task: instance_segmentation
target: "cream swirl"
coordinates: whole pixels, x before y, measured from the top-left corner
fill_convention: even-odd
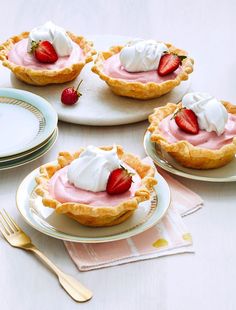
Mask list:
[[[56,25],[50,21],[42,25],[31,30],[30,34],[29,34],[27,50],[29,52],[31,51],[32,41],[48,41],[52,44],[56,51],[58,56],[62,57],[65,56],[69,56],[71,53],[73,48],[72,41],[64,29]]]
[[[67,175],[69,182],[78,188],[90,191],[95,192],[105,191],[108,179],[111,172],[116,169],[120,167],[120,161],[117,155],[116,147],[109,151],[102,150],[94,146],[88,146],[81,154],[78,159],[76,159],[69,165]]]
[[[120,55],[120,61],[125,70],[129,72],[137,72],[146,71],[157,70],[161,58],[164,53],[168,51],[167,47],[164,43],[151,40],[136,40],[129,43],[121,50]]]
[[[228,120],[228,113],[226,109],[222,103],[214,97],[206,93],[195,92],[193,93],[189,93],[184,96],[182,100],[183,106],[187,108],[192,110],[197,116],[200,129],[205,130],[209,132],[215,131],[219,137],[225,130],[225,126]]]

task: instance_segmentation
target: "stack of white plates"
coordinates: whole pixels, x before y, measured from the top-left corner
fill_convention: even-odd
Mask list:
[[[41,97],[29,92],[8,88],[2,89],[0,91],[0,170],[8,169],[22,165],[32,161],[44,155],[54,144],[57,138],[58,133],[57,124],[57,113],[47,101]]]

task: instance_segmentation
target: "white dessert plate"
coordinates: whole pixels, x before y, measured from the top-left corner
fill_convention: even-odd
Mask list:
[[[169,102],[178,103],[189,90],[190,86],[190,80],[183,82],[169,93],[159,98],[145,101],[122,97],[114,95],[105,82],[98,77],[99,76],[90,71],[93,63],[88,63],[83,69],[79,77],[74,81],[64,84],[51,85],[43,87],[32,86],[17,80],[13,74],[11,76],[11,83],[12,87],[30,91],[43,97],[49,101],[58,113],[59,120],[71,123],[86,125],[102,126],[117,125],[133,123],[145,120],[155,107],[161,106]],[[120,45],[125,43],[131,39],[130,37],[103,35],[96,36],[86,36],[93,41],[96,50],[106,50],[113,45]],[[60,100],[63,89],[72,85],[76,86],[82,78],[83,82],[80,88],[82,95],[77,103],[73,106],[66,106],[62,104]]]
[[[0,88],[0,139],[1,143],[0,148],[0,158],[8,157],[17,154],[27,151],[41,144],[51,136],[57,125],[57,114],[50,104],[44,99],[32,93],[20,90],[7,88]]]
[[[50,138],[50,139],[47,140],[47,143],[37,149],[32,153],[28,155],[28,154],[22,157],[16,159],[10,160],[6,162],[1,162],[0,165],[0,171],[10,169],[24,165],[33,161],[43,156],[44,155],[52,148],[56,141],[58,136],[58,129],[56,128]]]
[[[165,170],[179,176],[195,180],[205,181],[212,182],[236,182],[236,157],[228,164],[223,167],[215,169],[203,170],[192,169],[186,168],[182,166],[178,163],[166,152],[157,145],[150,141],[151,132],[146,131],[144,138],[144,148],[147,155],[151,157],[155,164]]]
[[[43,147],[46,146],[55,135],[57,133],[58,129],[57,128],[53,131],[52,135],[50,135],[48,139],[47,139],[43,142],[37,146],[27,151],[14,155],[4,157],[0,158],[0,165],[6,163],[7,163],[14,160],[19,160],[28,156],[33,153],[34,153]]]
[[[95,243],[106,242],[125,239],[140,233],[154,226],[165,214],[170,204],[170,190],[168,185],[164,178],[157,173],[156,176],[158,183],[150,201],[141,203],[138,208],[130,218],[125,222],[115,226],[97,228],[84,226],[64,215],[57,214],[53,209],[45,207],[43,205],[40,197],[36,198],[32,196],[32,192],[36,185],[35,178],[39,173],[39,169],[36,169],[29,174],[22,182],[19,187],[16,196],[17,207],[24,219],[33,227],[37,230],[52,237],[68,241],[88,243]]]

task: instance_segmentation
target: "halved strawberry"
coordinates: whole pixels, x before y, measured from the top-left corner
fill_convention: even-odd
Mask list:
[[[121,168],[118,168],[111,172],[107,183],[106,192],[111,195],[121,194],[127,191],[128,191],[131,186],[132,182],[132,174],[127,171],[122,165]]]
[[[198,134],[199,130],[199,126],[198,122],[197,117],[193,111],[189,109],[183,108],[181,108],[174,114],[173,118],[174,118],[177,125],[180,129],[187,133],[194,134]]]
[[[32,41],[32,45],[31,50],[38,61],[42,63],[54,63],[58,60],[58,56],[52,44],[48,41],[43,41],[35,42],[37,41]]]
[[[168,54],[165,54],[161,57],[158,69],[158,73],[160,76],[164,76],[169,74],[175,71],[179,66],[182,62],[182,60],[186,58],[186,56],[181,56],[176,54],[172,54],[166,53]]]

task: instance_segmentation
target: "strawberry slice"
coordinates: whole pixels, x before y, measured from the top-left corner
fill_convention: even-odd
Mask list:
[[[121,168],[118,168],[112,171],[109,176],[106,189],[106,192],[111,195],[121,194],[129,190],[132,184],[132,174],[128,172],[125,168],[121,166]]]
[[[52,44],[48,41],[43,41],[35,42],[37,41],[32,41],[32,45],[31,50],[38,61],[42,63],[54,63],[58,60],[58,56]]]
[[[182,62],[182,60],[186,58],[186,56],[182,56],[174,54],[167,54],[169,53],[165,54],[161,57],[158,69],[158,73],[160,76],[164,76],[169,74],[173,72],[179,67]]]
[[[196,114],[191,110],[190,109],[182,108],[176,112],[172,118],[174,118],[177,125],[181,130],[187,133],[195,135],[196,134],[198,134],[199,130],[199,126]]]

